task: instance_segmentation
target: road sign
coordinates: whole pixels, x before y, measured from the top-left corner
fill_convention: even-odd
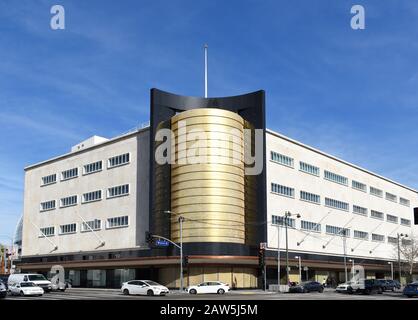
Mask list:
[[[169,242],[165,240],[159,239],[157,239],[155,243],[158,246],[165,247],[169,246]]]

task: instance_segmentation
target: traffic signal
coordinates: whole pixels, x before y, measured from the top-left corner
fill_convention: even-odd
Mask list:
[[[148,243],[152,243],[153,241],[153,236],[148,230],[145,234],[145,241]]]
[[[259,256],[258,254],[259,262],[259,266],[260,268],[264,268],[265,264],[265,249],[259,249]]]
[[[185,269],[188,265],[188,258],[190,257],[186,256],[183,256],[183,266]]]

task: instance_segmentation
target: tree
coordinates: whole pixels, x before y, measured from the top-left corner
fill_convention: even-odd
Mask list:
[[[403,260],[404,268],[407,272],[409,276],[409,280],[412,280],[412,276],[414,267],[417,262],[418,256],[418,237],[412,234],[407,238],[402,240],[400,244],[400,248],[401,258]]]

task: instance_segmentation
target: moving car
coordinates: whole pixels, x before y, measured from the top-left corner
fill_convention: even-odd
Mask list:
[[[341,284],[336,288],[336,292],[343,293],[347,293],[351,294],[356,293],[370,294],[375,293],[379,293],[379,294],[383,293],[383,289],[380,283],[375,279],[361,279],[357,281],[350,281],[346,283]]]
[[[5,298],[7,295],[7,289],[4,283],[2,283],[4,282],[0,280],[0,298]]]
[[[41,274],[13,274],[9,276],[8,281],[8,286],[10,291],[10,287],[15,286],[21,283],[22,282],[32,282],[36,285],[44,289],[44,292],[50,292],[52,289],[52,283],[48,280]]]
[[[35,283],[27,281],[28,282],[23,282],[9,286],[11,294],[14,295],[19,295],[23,296],[30,295],[42,296],[44,294],[44,290],[40,287],[35,284]]]
[[[230,288],[229,285],[218,281],[212,281],[210,282],[204,282],[197,285],[188,287],[186,290],[189,294],[207,294],[211,293],[216,294],[223,294],[227,292],[229,292]]]
[[[126,295],[146,295],[150,296],[157,295],[165,295],[169,293],[168,288],[160,284],[150,280],[134,280],[123,283],[121,289],[122,293]]]
[[[377,279],[377,280],[380,284],[382,286],[382,290],[385,291],[395,291],[396,289],[400,289],[401,287],[400,283],[398,281],[394,280],[381,279]]]
[[[318,292],[322,293],[324,290],[324,289],[323,285],[318,282],[312,281],[307,281],[296,285],[289,288],[289,292],[294,293],[303,293],[314,292]]]
[[[403,293],[403,295],[405,295],[410,298],[414,296],[418,296],[418,281],[410,283],[404,288]]]

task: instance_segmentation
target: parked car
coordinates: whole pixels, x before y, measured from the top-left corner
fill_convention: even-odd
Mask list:
[[[340,293],[350,293],[348,294],[359,293],[368,294],[377,293],[381,294],[383,291],[383,289],[380,283],[375,279],[361,279],[357,281],[350,281],[346,283],[341,284],[337,286],[336,291]]]
[[[30,295],[42,296],[44,294],[44,290],[43,289],[32,282],[26,281],[27,282],[23,282],[15,284],[9,286],[11,294],[14,295],[19,295],[23,296]]]
[[[294,293],[303,293],[314,292],[318,292],[322,293],[324,290],[324,289],[323,285],[318,282],[312,281],[307,281],[296,285],[289,288],[289,292]]]
[[[3,281],[0,280],[0,298],[5,298],[7,295],[7,290],[6,286]]]
[[[211,294],[209,293],[218,294],[222,294],[226,293],[230,291],[230,289],[229,285],[218,281],[212,281],[210,282],[204,282],[197,285],[186,288],[186,291],[190,294]]]
[[[3,284],[7,287],[5,288],[8,289],[8,281],[9,275],[0,275],[0,281],[4,283]]]
[[[403,291],[403,295],[405,295],[410,298],[414,296],[418,296],[418,281],[410,283],[407,285],[406,285]]]
[[[31,282],[45,290],[43,291],[46,292],[50,292],[52,289],[52,283],[48,280],[41,274],[13,274],[9,276],[8,281],[8,283],[9,291],[12,286],[16,286],[22,282]]]
[[[168,288],[160,284],[150,280],[134,280],[123,283],[121,289],[122,293],[126,295],[146,295],[150,296],[157,295],[161,295],[163,296],[169,293]]]
[[[394,280],[381,279],[377,279],[381,286],[383,291],[395,291],[396,289],[400,289],[401,287],[400,283],[398,281]]]

